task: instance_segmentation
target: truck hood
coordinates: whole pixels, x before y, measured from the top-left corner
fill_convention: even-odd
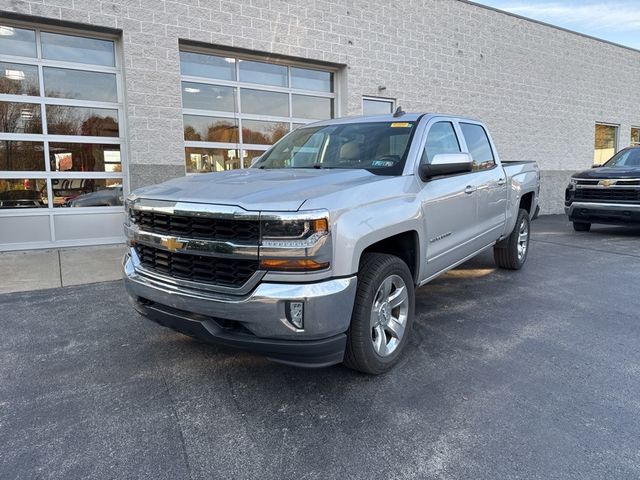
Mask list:
[[[599,179],[624,178],[640,178],[640,167],[600,167],[598,168],[594,168],[574,174],[572,177],[578,179],[590,179],[594,180]]]
[[[366,184],[384,180],[390,178],[373,174],[365,170],[349,170],[279,169],[263,170],[251,168],[249,169],[220,172],[182,177],[159,184],[138,189],[133,193],[139,197],[148,199],[238,206],[246,210],[279,211],[298,211],[306,200]]]

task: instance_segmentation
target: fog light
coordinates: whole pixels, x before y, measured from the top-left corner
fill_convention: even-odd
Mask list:
[[[292,325],[298,329],[304,329],[304,302],[293,302],[289,301],[291,302],[287,302],[287,319]]]

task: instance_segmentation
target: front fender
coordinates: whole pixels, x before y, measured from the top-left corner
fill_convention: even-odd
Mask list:
[[[422,212],[414,196],[402,196],[399,197],[345,211],[336,220],[334,234],[334,276],[346,276],[357,273],[361,255],[365,249],[375,243],[395,235],[414,230],[418,235],[418,248],[423,245]]]

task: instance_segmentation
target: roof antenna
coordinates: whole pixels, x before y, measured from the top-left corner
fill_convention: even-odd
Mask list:
[[[393,117],[400,117],[406,113],[402,110],[401,106],[398,106],[394,114],[393,113]]]

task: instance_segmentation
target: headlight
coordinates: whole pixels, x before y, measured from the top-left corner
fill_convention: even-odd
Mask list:
[[[327,269],[330,265],[331,255],[331,245],[328,212],[324,211],[311,211],[307,212],[285,213],[266,213],[261,215],[260,267],[265,270],[286,271],[314,271]]]

